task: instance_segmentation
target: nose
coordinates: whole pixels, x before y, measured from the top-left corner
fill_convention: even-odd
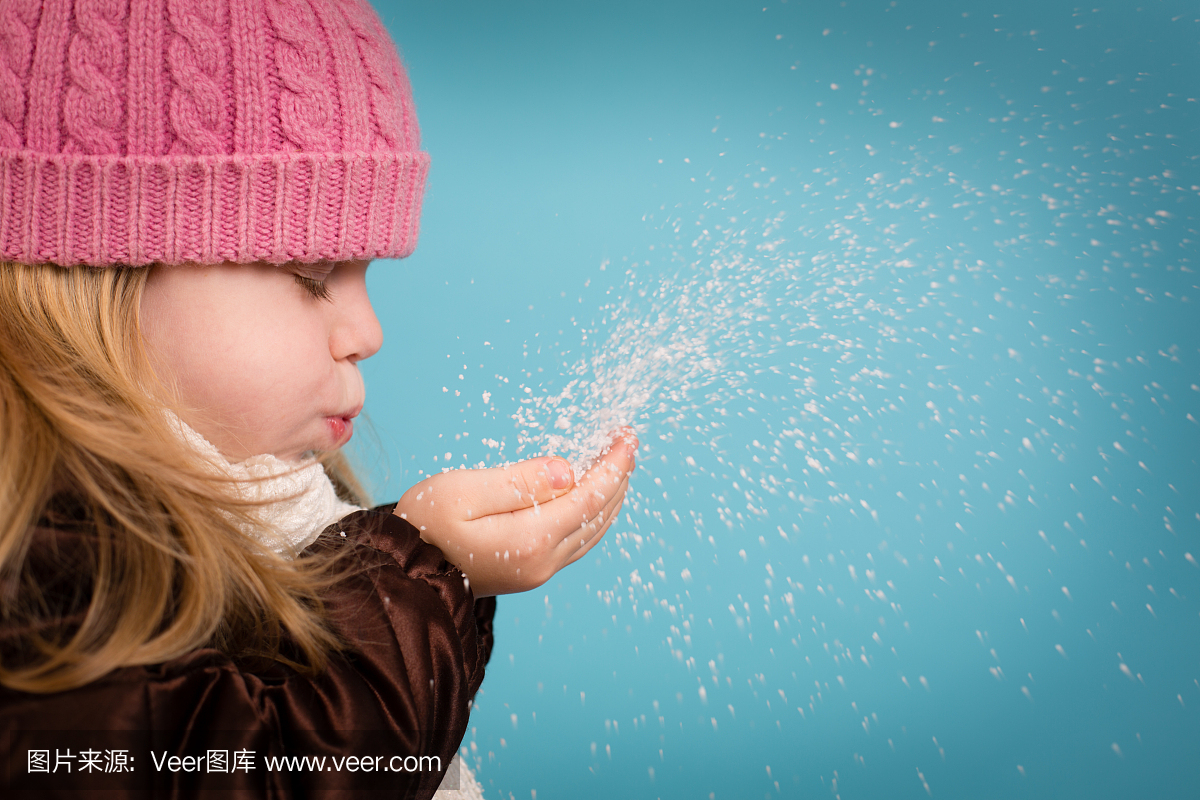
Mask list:
[[[375,354],[382,347],[383,337],[382,328],[371,304],[365,282],[366,262],[359,265],[346,265],[351,274],[346,276],[347,280],[340,281],[334,296],[334,304],[336,319],[330,335],[330,345],[331,353],[335,359],[357,363]]]

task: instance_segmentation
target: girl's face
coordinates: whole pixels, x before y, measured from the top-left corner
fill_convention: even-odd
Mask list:
[[[152,362],[161,379],[176,388],[185,410],[185,420],[233,462],[263,453],[294,461],[310,450],[330,450],[347,443],[352,433],[352,419],[363,409],[364,385],[356,363],[374,354],[382,344],[382,332],[367,295],[365,277],[368,261],[285,265],[247,264],[156,266],[150,271],[141,305],[141,325]]]

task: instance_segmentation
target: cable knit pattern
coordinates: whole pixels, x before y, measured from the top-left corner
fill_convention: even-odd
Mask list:
[[[312,9],[305,0],[264,0],[267,14],[279,37],[275,47],[275,61],[283,88],[279,98],[280,126],[283,137],[298,150],[321,151],[335,148],[331,119],[334,102],[329,86],[329,67],[324,46],[319,37],[321,32]]]
[[[353,1],[341,3],[354,36],[370,86],[370,96],[374,119],[373,132],[378,139],[373,145],[373,149],[388,149],[415,146],[409,139],[410,134],[406,127],[409,117],[414,117],[411,112],[407,113],[400,98],[400,89],[395,83],[392,73],[391,55],[386,40],[380,41],[377,30],[378,22],[367,7]]]
[[[33,31],[39,15],[40,3],[35,0],[5,0],[0,6],[0,147],[19,148],[23,145],[23,136],[26,96],[25,87],[33,51]]]
[[[104,265],[197,262],[202,263],[404,257],[414,249],[429,156],[419,150],[419,134],[405,75],[393,45],[367,0],[0,0],[0,258],[32,263]]]
[[[72,84],[66,91],[63,114],[68,140],[64,148],[67,153],[105,154],[118,153],[122,150],[121,125],[123,118],[123,104],[119,85],[125,69],[123,25],[126,17],[126,3],[122,0],[76,0],[75,19],[77,30],[68,47],[68,69]]]
[[[345,151],[366,151],[370,149],[371,129],[371,106],[365,69],[357,49],[357,44],[343,12],[335,3],[316,3],[312,7],[318,21],[325,32],[331,58],[331,73],[340,100],[339,129],[341,148]]]
[[[226,78],[226,46],[217,31],[223,27],[225,8],[214,0],[192,3],[181,0],[167,0],[168,17],[176,33],[168,43],[167,60],[174,83],[169,102],[169,118],[176,140],[171,149],[171,153],[214,154],[227,152],[227,112],[223,95],[223,84]]]

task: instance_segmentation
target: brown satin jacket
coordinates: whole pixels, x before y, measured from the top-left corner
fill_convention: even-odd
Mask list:
[[[326,670],[313,678],[277,662],[242,663],[214,649],[201,649],[166,664],[119,669],[86,686],[54,694],[31,694],[0,687],[0,798],[238,798],[430,798],[435,793],[467,729],[471,701],[481,683],[492,646],[493,598],[475,602],[460,572],[388,506],[346,516],[324,533],[319,546],[356,547],[357,567],[324,598],[331,625],[351,647],[330,657]],[[39,529],[34,541],[63,562],[58,577],[69,588],[71,543],[87,532],[58,524]],[[19,641],[22,633],[0,618],[0,654]]]

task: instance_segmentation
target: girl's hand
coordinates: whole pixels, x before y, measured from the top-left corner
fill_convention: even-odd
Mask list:
[[[432,476],[410,488],[396,506],[395,513],[416,526],[424,540],[440,548],[446,559],[463,571],[476,598],[525,591],[542,585],[561,569],[582,557],[596,544],[617,517],[633,470],[638,443],[632,429],[618,429],[607,451],[576,484],[567,461],[557,457],[535,458],[500,468],[453,471]]]

